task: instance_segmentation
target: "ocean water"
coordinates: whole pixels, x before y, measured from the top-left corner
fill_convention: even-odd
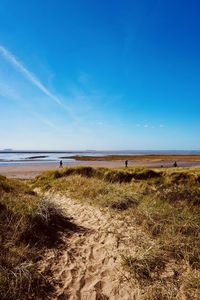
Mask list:
[[[63,162],[67,162],[74,161],[74,159],[71,159],[70,156],[80,155],[81,156],[94,156],[117,155],[136,155],[159,154],[180,154],[200,155],[200,150],[193,150],[189,151],[183,150],[161,150],[163,151],[157,150],[143,150],[139,151],[133,150],[127,150],[119,151],[114,151],[65,151],[9,151],[0,151],[0,165],[23,164],[39,163],[58,162],[63,156],[67,158],[62,158]]]

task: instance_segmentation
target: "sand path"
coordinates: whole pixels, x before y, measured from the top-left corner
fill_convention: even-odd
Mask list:
[[[75,300],[81,299],[86,300],[102,299],[125,300],[138,299],[137,294],[137,289],[129,279],[129,275],[123,270],[121,262],[122,260],[121,255],[131,251],[135,251],[133,240],[142,239],[142,234],[120,215],[113,217],[109,211],[105,209],[101,209],[85,204],[80,203],[66,197],[55,195],[48,195],[48,200],[58,203],[68,217],[72,217],[75,224],[84,227],[85,231],[74,233],[70,238],[66,238],[66,248],[61,253],[57,262],[53,264],[51,268],[54,276],[54,280],[59,283],[57,287],[56,297],[53,299],[58,299],[62,300],[66,299]]]

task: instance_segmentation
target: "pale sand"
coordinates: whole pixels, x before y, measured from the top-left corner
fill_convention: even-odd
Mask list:
[[[76,232],[70,237],[63,235],[64,247],[58,254],[55,250],[50,250],[46,253],[46,257],[40,267],[41,271],[51,268],[49,281],[53,275],[56,284],[56,291],[54,299],[85,300],[105,299],[116,300],[132,300],[140,299],[140,291],[137,285],[126,271],[122,268],[122,255],[134,255],[139,243],[138,241],[145,245],[150,242],[146,236],[134,225],[132,218],[119,214],[109,212],[108,209],[102,209],[78,202],[69,198],[55,194],[46,194],[46,200],[51,201],[59,206],[68,217],[72,217],[72,221],[77,225],[85,228],[85,231]]]
[[[59,169],[59,163],[46,163],[40,162],[42,163],[30,163],[24,164],[26,163],[20,164],[0,165],[0,174],[7,177],[12,178],[17,178],[26,179],[33,178],[39,175],[44,171],[49,170],[54,170]],[[124,168],[124,161],[76,161],[72,162],[65,163],[64,161],[63,167],[69,166],[89,166],[100,167],[117,168],[121,167]],[[163,167],[172,167],[174,162],[175,161],[162,161],[158,162],[144,161],[129,161],[128,166],[138,166],[155,167],[159,167],[163,164]],[[185,167],[200,166],[200,162],[178,161],[178,166]]]

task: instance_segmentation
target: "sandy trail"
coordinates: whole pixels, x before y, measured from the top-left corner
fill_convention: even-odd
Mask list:
[[[123,217],[113,217],[108,210],[95,207],[77,202],[69,198],[56,195],[49,195],[47,199],[58,203],[68,217],[72,217],[75,224],[80,226],[84,226],[86,231],[74,233],[71,237],[66,239],[66,247],[60,255],[58,260],[52,264],[51,270],[54,276],[54,280],[58,283],[56,290],[56,297],[53,299],[58,299],[62,300],[67,299],[73,300],[80,299],[87,300],[102,299],[125,300],[138,299],[137,294],[137,289],[128,278],[129,275],[123,270],[121,263],[121,254],[126,253],[131,251],[135,251],[133,240],[141,239],[145,237],[129,223],[125,221]]]

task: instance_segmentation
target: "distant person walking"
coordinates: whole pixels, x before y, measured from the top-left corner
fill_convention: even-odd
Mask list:
[[[61,159],[60,161],[59,166],[61,169],[63,167],[63,163]]]
[[[177,162],[175,161],[173,165],[175,167],[177,167]]]
[[[125,167],[128,167],[128,160],[126,160],[125,163]]]

